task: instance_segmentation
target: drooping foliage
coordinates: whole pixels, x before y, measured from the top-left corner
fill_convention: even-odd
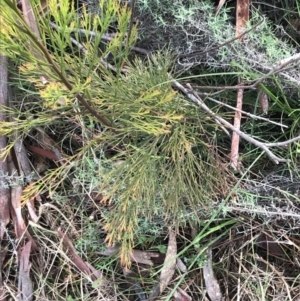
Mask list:
[[[217,126],[213,120],[207,116],[172,88],[172,55],[166,51],[157,53],[149,58],[133,58],[129,54],[136,38],[136,31],[134,27],[128,42],[126,33],[130,18],[130,11],[116,0],[100,1],[99,14],[90,14],[84,8],[79,16],[66,0],[62,0],[58,6],[55,0],[49,0],[47,12],[43,11],[38,1],[32,1],[40,37],[35,34],[25,21],[20,10],[10,0],[4,0],[0,16],[2,24],[0,50],[16,64],[18,71],[11,76],[21,81],[21,90],[25,91],[24,103],[15,102],[12,109],[4,108],[12,121],[0,124],[0,134],[13,137],[16,132],[25,139],[38,125],[46,131],[52,130],[63,155],[63,160],[43,177],[30,184],[24,192],[23,198],[25,202],[34,194],[40,193],[61,194],[76,190],[76,183],[80,182],[81,188],[86,191],[101,193],[104,201],[109,201],[114,207],[110,210],[102,213],[103,225],[107,232],[107,241],[111,244],[121,241],[123,262],[127,261],[128,251],[132,248],[139,231],[139,218],[150,220],[154,217],[158,217],[167,224],[178,226],[186,222],[185,217],[187,212],[191,213],[209,207],[213,200],[227,191],[229,180],[226,169],[220,157],[221,152],[215,147]],[[111,28],[115,27],[115,34],[106,37]],[[14,145],[12,139],[5,153]]]

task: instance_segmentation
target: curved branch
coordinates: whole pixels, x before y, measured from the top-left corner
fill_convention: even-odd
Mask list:
[[[216,120],[217,120],[224,126],[228,128],[239,135],[240,137],[254,145],[265,151],[265,152],[272,161],[277,164],[281,162],[289,162],[289,160],[278,157],[268,148],[274,146],[284,146],[290,143],[300,140],[300,136],[286,141],[285,142],[271,143],[267,144],[259,141],[236,128],[231,124],[227,121],[222,118],[215,113],[209,108],[208,108],[198,95],[193,90],[189,90],[184,87],[179,83],[177,81],[173,80],[172,86],[176,88],[182,92],[194,103],[205,111]]]

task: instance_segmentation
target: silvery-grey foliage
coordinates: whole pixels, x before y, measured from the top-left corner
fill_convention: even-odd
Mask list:
[[[235,38],[234,24],[229,9],[222,9],[216,18],[215,13],[215,8],[209,1],[183,0],[170,1],[166,0],[139,0],[137,9],[136,17],[139,21],[139,35],[141,47],[153,50],[169,47],[175,54],[181,56],[176,62],[183,68],[194,67],[198,65],[203,65],[207,68],[214,70],[227,70],[242,71],[246,80],[251,80],[271,71],[278,62],[295,54],[298,50],[287,41],[288,35],[283,27],[272,24],[267,17],[253,11],[251,19],[245,30],[254,29],[243,37],[243,41],[235,40],[222,47],[217,47]],[[289,82],[300,87],[300,76],[298,64],[296,63],[285,70],[281,71],[277,77],[282,80],[283,87],[290,87]],[[197,51],[194,56],[183,56]]]
[[[6,188],[10,188],[18,186],[22,186],[26,185],[24,175],[20,175],[20,176],[16,173],[15,173],[11,175],[5,174],[1,171],[0,172],[0,189]],[[34,180],[35,176],[35,175],[33,172],[30,176],[29,174],[28,180]]]

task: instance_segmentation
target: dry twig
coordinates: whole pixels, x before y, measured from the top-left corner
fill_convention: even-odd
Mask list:
[[[209,108],[205,104],[195,91],[188,90],[179,83],[173,79],[173,87],[177,88],[182,92],[194,103],[201,108],[206,112],[212,117],[220,122],[222,125],[236,133],[242,138],[247,141],[263,150],[274,163],[278,164],[281,162],[288,162],[289,160],[277,157],[269,148],[275,146],[284,146],[293,142],[300,140],[300,136],[294,138],[283,142],[268,144],[259,141],[236,128],[231,124],[215,113]]]
[[[249,21],[249,0],[237,0],[236,7],[236,36],[240,37],[238,41],[242,42],[243,37],[240,36],[247,23],[245,22]],[[239,153],[240,135],[233,131],[232,135],[230,159],[231,166],[236,170],[240,169],[239,161],[238,163]],[[240,111],[242,110],[244,91],[244,89],[238,89],[237,94],[237,99],[236,106],[237,110],[235,111],[234,122],[234,127],[239,130],[240,129],[242,113],[241,115]],[[238,81],[240,85],[243,82],[239,76]]]
[[[262,82],[263,80],[268,78],[284,69],[287,66],[293,63],[295,63],[299,61],[300,59],[300,53],[299,53],[284,59],[278,62],[277,62],[276,66],[271,69],[268,73],[257,80],[255,82],[252,86],[256,86]],[[299,84],[297,81],[296,83],[299,85]]]
[[[288,126],[281,123],[276,122],[264,117],[258,116],[250,113],[243,110],[240,110],[227,104],[210,97],[208,95],[204,94],[206,97],[208,99],[220,105],[231,109],[235,111],[238,111],[243,114],[255,120],[262,120],[267,122],[271,124],[273,124],[279,126],[283,128],[288,128]],[[199,95],[201,95],[200,92]]]
[[[8,223],[10,219],[9,212],[9,205],[10,193],[9,188],[5,187],[5,185],[1,185],[0,190],[0,243],[3,238],[5,232],[5,228]],[[0,53],[0,106],[8,106],[8,77],[7,62],[7,58]],[[8,175],[8,165],[6,159],[0,157],[0,172],[3,176],[2,181],[5,181],[5,175]],[[5,149],[7,141],[6,137],[0,135],[0,149]],[[0,110],[0,122],[5,121],[5,116],[4,112]],[[2,284],[0,281],[0,291]]]

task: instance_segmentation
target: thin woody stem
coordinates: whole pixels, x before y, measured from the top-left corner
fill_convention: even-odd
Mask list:
[[[35,44],[42,52],[44,54],[47,61],[49,63],[64,85],[71,91],[73,90],[73,86],[72,85],[66,78],[60,70],[49,54],[48,51],[44,45],[40,42],[38,38],[30,29],[27,25],[25,21],[24,23],[24,27],[20,26],[17,25],[20,31],[24,32],[26,34],[32,39]],[[83,106],[95,117],[104,125],[108,127],[113,127],[113,124],[103,116],[98,113],[86,100],[80,93],[75,93],[76,97]],[[8,1],[7,1],[14,10],[19,16],[24,21],[23,17],[17,8]]]
[[[280,162],[288,162],[289,160],[277,157],[268,147],[286,145],[293,142],[300,140],[300,136],[284,142],[267,144],[259,141],[243,132],[236,128],[231,124],[227,121],[222,118],[215,113],[209,108],[206,105],[197,94],[197,93],[186,88],[176,81],[174,79],[173,83],[173,87],[177,88],[187,96],[191,101],[204,110],[211,116],[215,119],[219,121],[222,125],[236,133],[242,138],[247,141],[258,147],[264,151],[274,163],[278,164]]]

